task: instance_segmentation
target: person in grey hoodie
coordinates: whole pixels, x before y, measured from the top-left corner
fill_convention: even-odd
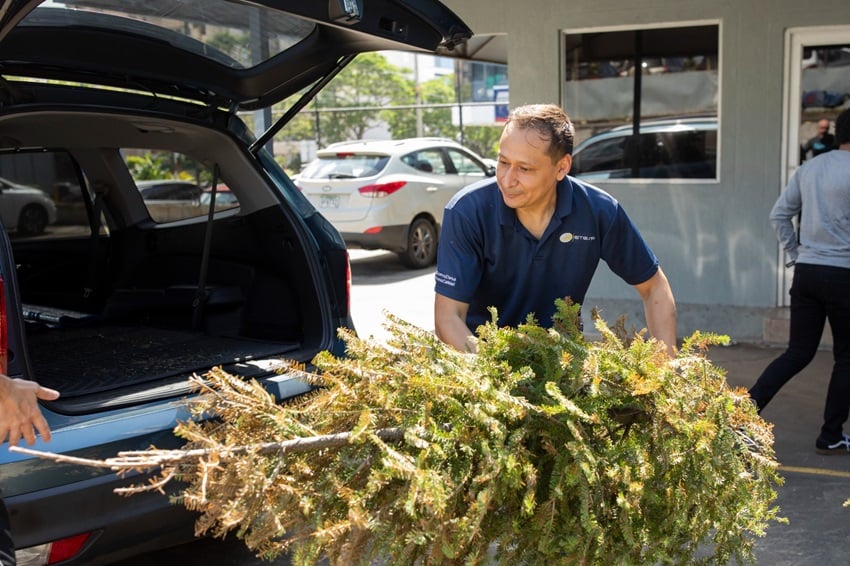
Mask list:
[[[790,294],[790,333],[787,349],[767,366],[748,392],[761,412],[783,385],[808,365],[817,351],[826,320],[830,323],[833,339],[834,364],[826,397],[823,426],[814,446],[817,452],[823,454],[850,454],[850,436],[843,433],[843,426],[850,412],[850,109],[841,113],[836,121],[835,134],[838,151],[823,153],[802,164],[793,175],[771,210],[770,219],[779,240],[791,260],[794,272]],[[792,221],[799,216],[797,231]]]

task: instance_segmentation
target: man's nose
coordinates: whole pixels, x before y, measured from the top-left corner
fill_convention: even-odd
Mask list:
[[[502,180],[501,178],[503,184],[509,185],[513,184],[517,178],[515,168],[516,167],[510,166],[503,168]]]

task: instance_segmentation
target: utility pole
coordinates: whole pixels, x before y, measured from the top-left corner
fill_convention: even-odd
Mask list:
[[[416,121],[416,129],[417,137],[424,137],[424,132],[422,106],[422,101],[419,71],[419,54],[414,52],[414,81],[415,101],[416,107],[415,111]]]

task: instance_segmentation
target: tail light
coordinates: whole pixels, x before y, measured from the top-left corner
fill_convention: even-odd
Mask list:
[[[7,320],[7,312],[5,296],[5,284],[4,279],[0,275],[0,372],[5,375],[8,370],[8,343]]]
[[[345,315],[350,315],[351,311],[351,298],[352,278],[352,274],[350,260],[350,255],[347,250],[345,254],[346,258],[346,287],[345,291],[346,307]]]
[[[83,533],[41,545],[21,549],[16,551],[16,559],[18,566],[45,566],[62,562],[72,558],[79,554],[83,547],[90,537],[91,533]]]
[[[406,181],[394,181],[396,182],[380,183],[365,186],[358,188],[358,192],[365,197],[376,198],[383,198],[397,191],[406,185]]]

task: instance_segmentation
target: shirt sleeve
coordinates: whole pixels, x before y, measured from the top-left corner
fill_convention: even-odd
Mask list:
[[[775,203],[770,213],[770,220],[779,242],[789,255],[792,261],[796,261],[798,255],[797,234],[792,220],[798,216],[802,208],[802,201],[799,179],[802,166],[793,175]]]
[[[601,255],[613,272],[630,285],[635,285],[645,282],[657,272],[659,264],[656,257],[624,210],[618,204],[610,226],[604,233],[602,244]]]
[[[476,229],[477,223],[455,207],[445,208],[438,246],[437,265],[435,276],[435,292],[446,297],[465,303],[471,303],[482,277],[483,265],[483,238],[480,231]]]

